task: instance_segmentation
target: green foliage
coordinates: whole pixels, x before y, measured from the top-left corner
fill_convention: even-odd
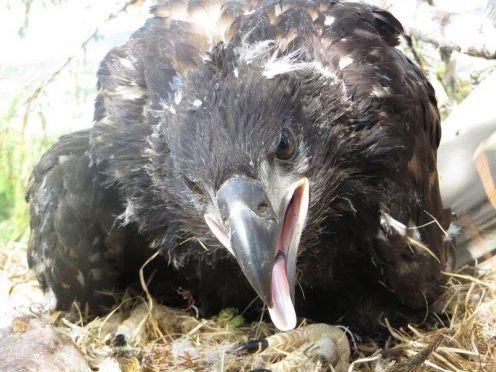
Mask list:
[[[223,327],[232,328],[237,328],[245,325],[245,320],[243,316],[239,314],[236,308],[230,307],[229,308],[225,308],[221,310],[217,318],[218,323]]]
[[[28,229],[28,207],[25,198],[29,176],[33,166],[52,141],[44,135],[29,136],[24,133],[24,128],[20,128],[19,121],[15,116],[19,114],[22,99],[20,94],[12,99],[6,111],[0,117],[0,243],[10,241],[17,241],[27,237]]]

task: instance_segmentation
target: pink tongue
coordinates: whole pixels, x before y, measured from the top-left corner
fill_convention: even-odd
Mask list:
[[[296,313],[291,299],[286,270],[286,263],[283,253],[277,256],[274,264],[272,274],[272,297],[273,307],[269,308],[269,312],[274,325],[280,330],[285,331],[294,329],[296,325]]]

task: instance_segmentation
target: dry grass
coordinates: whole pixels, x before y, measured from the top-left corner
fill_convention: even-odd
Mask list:
[[[270,324],[259,322],[242,326],[242,319],[233,311],[228,309],[212,319],[196,319],[191,312],[167,308],[154,302],[148,296],[136,298],[127,297],[106,317],[86,321],[75,311],[72,319],[59,312],[46,313],[39,305],[31,304],[39,301],[41,294],[36,282],[26,266],[24,247],[15,244],[5,247],[0,247],[0,289],[4,292],[0,296],[7,296],[10,304],[17,307],[6,312],[13,316],[12,327],[14,331],[21,332],[33,327],[52,325],[71,337],[92,368],[106,370],[119,367],[124,371],[203,370],[237,371],[263,367],[275,370],[287,369],[289,365],[300,369],[308,366],[303,354],[285,350],[271,350],[253,355],[235,356],[228,351],[241,341],[268,336],[275,331]],[[350,370],[361,371],[492,371],[496,370],[496,271],[477,277],[456,273],[446,273],[449,277],[446,295],[435,304],[437,315],[425,325],[410,325],[405,329],[394,329],[384,320],[391,337],[384,345],[357,344],[352,355]],[[115,333],[124,335],[130,342],[124,346],[114,346]]]

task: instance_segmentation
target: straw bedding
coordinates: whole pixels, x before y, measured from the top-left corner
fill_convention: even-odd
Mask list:
[[[35,279],[26,267],[24,246],[11,244],[0,248],[0,285],[2,300],[8,299],[9,309],[1,316],[12,318],[11,327],[2,329],[0,335],[26,332],[31,328],[52,327],[70,337],[93,370],[153,371],[170,370],[215,370],[232,371],[265,368],[273,370],[326,370],[324,363],[311,357],[311,349],[271,349],[255,354],[235,355],[229,351],[238,343],[251,339],[269,336],[275,332],[273,326],[262,321],[247,324],[236,309],[225,309],[216,317],[209,319],[196,319],[194,308],[187,310],[172,309],[155,303],[144,290],[143,297],[124,296],[121,302],[105,318],[85,319],[82,309],[77,309],[71,314],[48,312],[40,305],[42,294]],[[403,329],[393,329],[385,318],[383,322],[390,336],[383,344],[365,343],[357,337],[352,337],[349,371],[496,371],[496,271],[474,276],[461,273],[450,273],[446,295],[436,303],[435,314],[426,318],[422,324],[411,324]],[[115,334],[121,334],[116,340]],[[303,320],[301,326],[308,322]]]

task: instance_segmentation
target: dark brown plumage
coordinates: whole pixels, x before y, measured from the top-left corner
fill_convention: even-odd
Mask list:
[[[367,5],[332,1],[228,1],[223,3],[175,0],[153,8],[154,16],[123,45],[111,50],[100,65],[94,127],[64,137],[46,153],[34,171],[28,195],[31,206],[31,232],[29,260],[44,287],[54,293],[59,307],[66,308],[76,299],[96,309],[106,302],[99,289],[122,289],[131,283],[144,259],[158,248],[165,260],[156,264],[164,277],[154,280],[156,295],[174,303],[174,289],[180,286],[191,291],[199,308],[207,315],[225,306],[245,307],[259,293],[271,310],[272,319],[281,330],[293,328],[292,305],[296,303],[297,314],[329,322],[339,320],[355,327],[375,327],[380,314],[402,319],[439,297],[449,244],[443,240],[443,230],[450,224],[451,214],[441,206],[436,168],[436,152],[440,137],[440,124],[433,89],[418,68],[394,47],[403,28],[390,13]]]

